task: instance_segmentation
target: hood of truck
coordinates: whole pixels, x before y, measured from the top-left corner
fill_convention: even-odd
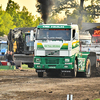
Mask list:
[[[68,43],[56,42],[50,42],[48,43],[37,43],[37,49],[52,50],[57,50],[64,49],[68,49]]]
[[[68,56],[70,52],[68,51],[70,51],[79,45],[79,41],[75,42],[68,41],[64,42],[60,41],[50,41],[52,42],[48,41],[50,42],[39,42],[35,43],[35,56]]]

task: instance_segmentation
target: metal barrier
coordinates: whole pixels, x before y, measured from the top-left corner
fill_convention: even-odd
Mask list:
[[[67,100],[73,100],[73,95],[71,94],[67,94]]]

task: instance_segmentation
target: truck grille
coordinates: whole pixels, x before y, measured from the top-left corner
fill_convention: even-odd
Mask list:
[[[59,56],[59,50],[46,50],[45,53],[45,55],[50,56]]]
[[[46,64],[59,64],[59,59],[46,59]]]

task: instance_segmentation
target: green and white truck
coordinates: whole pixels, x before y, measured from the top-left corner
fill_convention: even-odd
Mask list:
[[[35,67],[37,74],[38,72],[38,77],[43,77],[43,73],[46,72],[48,76],[49,75],[65,75],[69,76],[70,75],[74,77],[81,75],[83,75],[86,77],[90,77],[95,74],[94,73],[96,66],[96,54],[93,52],[79,52],[79,32],[78,25],[73,24],[69,25],[65,24],[42,24],[37,26],[37,31],[35,35],[34,50],[34,69]]]

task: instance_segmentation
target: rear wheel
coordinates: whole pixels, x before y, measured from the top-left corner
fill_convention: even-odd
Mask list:
[[[85,73],[85,77],[89,78],[90,76],[91,78],[91,64],[90,59],[87,59],[86,64]]]
[[[38,72],[38,77],[43,77],[43,72]]]

